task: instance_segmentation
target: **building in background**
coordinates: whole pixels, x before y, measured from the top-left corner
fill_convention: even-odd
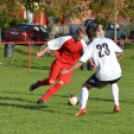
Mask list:
[[[37,24],[41,24],[46,26],[47,24],[47,19],[45,14],[44,13],[40,13],[40,14],[41,15],[37,16],[28,10],[22,9],[20,14],[19,17],[20,18],[27,19],[29,24],[33,23]]]

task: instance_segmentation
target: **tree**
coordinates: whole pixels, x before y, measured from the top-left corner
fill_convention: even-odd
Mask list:
[[[120,11],[120,15],[124,18],[129,18],[132,23],[134,20],[134,9],[133,11],[134,7],[134,1],[132,0],[124,0],[124,10]]]
[[[106,21],[106,23],[110,22],[114,22],[116,26],[118,16],[119,17],[121,17],[127,19],[125,18],[129,18],[133,19],[134,11],[133,12],[134,5],[134,1],[130,0],[98,0],[100,1],[96,0],[92,0],[90,4],[89,5],[89,9],[93,10],[92,11],[92,13],[95,17],[96,18],[100,20],[102,20],[102,19]],[[115,40],[116,38],[116,27],[115,28]]]
[[[96,17],[95,18],[103,19],[102,18],[106,20],[107,22],[112,21],[113,21],[115,14],[116,12],[117,16],[117,17],[121,17],[125,19],[128,18],[133,21],[134,19],[134,9],[133,11],[134,7],[134,1],[132,0],[98,0],[100,1],[96,0],[92,0],[90,4],[89,5],[89,9],[91,9],[92,10],[92,14]]]
[[[81,5],[81,0],[50,0],[16,0],[0,0],[0,27],[2,27],[4,29],[8,28],[12,22],[13,21],[15,20],[18,21],[18,17],[22,8],[26,8],[25,9],[30,11],[38,16],[41,13],[39,12],[44,12],[46,15],[51,17],[51,16],[55,18],[61,18],[65,17],[66,14],[70,15],[75,14],[75,15],[79,12],[75,10],[76,5]]]
[[[20,13],[20,7],[19,3],[15,0],[10,1],[8,0],[1,0],[0,3],[0,27],[4,27],[4,28],[8,27],[9,23],[13,20],[11,19],[16,19],[18,16],[19,11]]]
[[[20,3],[17,2],[19,1],[13,0],[8,1],[10,0],[0,0],[0,27],[2,30],[2,38],[4,38],[4,34],[6,30],[10,25],[11,23],[19,21],[18,20],[18,16],[20,12],[21,8],[20,7]]]
[[[78,1],[74,0],[50,0],[52,1],[48,0],[22,0],[24,2],[21,2],[22,5],[28,10],[29,10],[34,13],[38,15],[39,12],[43,12],[48,16],[53,16],[57,18],[62,18],[64,14],[76,14],[79,12],[75,10],[76,5],[81,5],[81,0],[76,0]],[[21,1],[19,0],[17,0],[19,1]]]

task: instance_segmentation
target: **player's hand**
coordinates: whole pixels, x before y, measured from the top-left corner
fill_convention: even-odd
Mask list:
[[[93,70],[96,70],[96,66],[97,65],[93,64],[91,66]]]
[[[36,58],[38,58],[42,56],[43,55],[42,52],[37,52],[36,54]]]
[[[62,69],[61,74],[65,74],[69,72],[68,70],[63,70]]]

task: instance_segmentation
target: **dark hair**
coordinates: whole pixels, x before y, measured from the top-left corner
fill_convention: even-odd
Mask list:
[[[87,29],[86,30],[87,36],[90,38],[96,37],[96,27],[92,25],[88,25]]]

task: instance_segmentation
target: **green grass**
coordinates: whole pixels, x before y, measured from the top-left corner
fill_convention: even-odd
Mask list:
[[[39,79],[45,78],[48,74],[50,65],[54,58],[48,56],[35,59],[35,54],[40,48],[36,46],[32,47],[32,51],[31,68],[30,73],[28,73],[27,66],[28,50],[27,46],[16,45],[13,54],[13,58],[3,58],[4,46],[0,45],[0,84],[1,84],[0,89],[0,134],[62,134],[115,134],[134,134],[134,118],[134,93],[133,89],[134,85],[134,44],[130,43],[125,44],[124,58],[124,62],[122,70],[122,77],[118,84],[120,88],[120,100],[121,112],[117,114],[113,114],[113,103],[110,91],[108,86],[101,90],[95,89],[90,90],[90,97],[87,106],[88,113],[84,116],[80,117],[74,117],[75,112],[79,109],[79,106],[73,107],[68,105],[68,96],[73,93],[78,94],[79,96],[82,83],[94,72],[85,70],[76,70],[72,78],[72,83],[69,85],[64,85],[62,89],[58,91],[55,95],[48,100],[42,105],[37,105],[36,102],[46,91],[49,87],[42,87],[37,90],[33,92],[29,92],[28,88],[31,84]]]

